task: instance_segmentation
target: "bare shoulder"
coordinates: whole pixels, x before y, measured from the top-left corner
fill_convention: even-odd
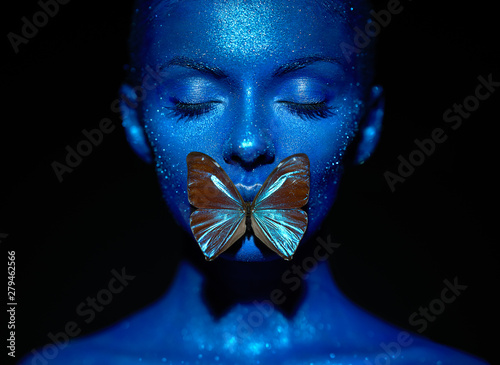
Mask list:
[[[446,346],[438,345],[428,342],[432,345],[422,346],[415,346],[415,348],[408,349],[407,357],[412,361],[402,363],[413,364],[421,364],[450,365],[454,364],[473,365],[488,365],[488,362],[473,355]]]
[[[388,343],[377,351],[369,352],[361,351],[353,354],[352,348],[345,349],[341,347],[330,351],[319,350],[315,355],[312,349],[290,349],[288,356],[268,356],[252,358],[225,356],[223,351],[216,356],[215,351],[213,357],[200,359],[189,356],[186,357],[171,350],[163,352],[158,349],[145,349],[138,346],[126,348],[121,344],[117,344],[113,347],[101,344],[92,337],[86,339],[73,341],[65,348],[58,352],[56,356],[48,360],[41,351],[39,356],[35,355],[26,358],[19,364],[24,365],[49,365],[56,364],[72,365],[95,364],[119,364],[123,365],[136,364],[211,364],[252,364],[256,363],[278,365],[311,364],[336,365],[340,364],[367,365],[393,364],[412,365],[487,365],[488,362],[461,351],[427,341],[416,341],[413,345],[398,348],[394,343]]]
[[[366,365],[377,364],[404,364],[411,365],[415,364],[424,365],[488,365],[489,363],[473,355],[454,348],[437,343],[419,335],[402,330],[395,332],[391,339],[379,343],[376,351],[365,357],[360,364]]]
[[[376,350],[368,353],[361,352],[356,356],[335,356],[338,362],[326,361],[320,363],[331,365],[341,363],[349,363],[363,365],[378,365],[382,364],[387,365],[393,364],[412,365],[488,365],[488,362],[473,355],[450,347],[433,342],[420,336],[411,334],[405,331],[400,331],[394,339],[394,341],[381,342],[376,346]]]
[[[333,339],[328,346],[322,346],[328,349],[317,353],[313,356],[304,349],[295,348],[293,360],[286,363],[295,365],[310,363],[325,365],[351,364],[356,365],[389,365],[393,364],[406,365],[489,365],[487,361],[478,357],[460,350],[434,342],[417,334],[384,324],[384,334],[378,337],[374,336],[369,342],[358,337],[358,342],[343,345]]]
[[[134,364],[232,364],[273,364],[300,365],[313,363],[328,365],[341,364],[364,365],[396,364],[409,365],[488,365],[486,361],[462,351],[438,344],[418,335],[387,325],[378,327],[382,335],[363,339],[361,335],[348,342],[340,342],[330,336],[324,342],[302,346],[295,344],[285,351],[274,353],[263,353],[251,357],[229,352],[223,348],[214,348],[201,354],[193,350],[193,346],[187,346],[180,336],[174,336],[172,332],[159,333],[146,326],[137,329],[126,320],[106,330],[90,336],[73,340],[63,344],[49,344],[33,351],[19,363],[23,365],[44,365],[119,364],[123,365]],[[139,316],[142,323],[152,323]]]
[[[429,342],[429,345],[421,344],[401,349],[399,350],[390,344],[380,351],[367,352],[361,351],[354,353],[352,351],[344,352],[344,349],[339,348],[328,353],[324,353],[319,356],[311,356],[309,353],[302,356],[295,356],[292,361],[283,362],[289,365],[300,365],[313,363],[316,365],[338,365],[342,364],[361,365],[390,365],[394,364],[403,365],[490,365],[487,361],[455,349]],[[269,362],[261,362],[261,364],[277,364],[271,361]]]
[[[102,364],[129,363],[127,362],[120,362],[111,349],[106,346],[99,346],[96,336],[91,336],[84,339],[75,339],[64,345],[59,345],[52,343],[46,344],[45,346],[33,350],[21,359],[18,365],[53,365],[64,364],[68,365],[85,364]]]

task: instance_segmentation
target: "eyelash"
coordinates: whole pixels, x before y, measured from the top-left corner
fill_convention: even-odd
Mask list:
[[[314,120],[327,118],[333,116],[335,108],[327,106],[325,101],[310,103],[299,103],[284,101],[277,101],[281,104],[284,104],[290,113],[299,117],[302,119],[307,119]],[[174,100],[174,106],[164,106],[165,109],[170,110],[170,115],[174,117],[178,117],[177,122],[184,119],[186,120],[195,119],[202,115],[211,111],[215,108],[215,104],[223,102],[218,101],[213,101],[201,103],[188,103],[175,99]]]
[[[177,122],[183,119],[189,120],[191,119],[195,119],[202,115],[211,111],[215,108],[215,104],[223,102],[218,101],[213,101],[201,103],[188,103],[180,101],[181,100],[173,99],[174,106],[164,106],[165,109],[170,110],[170,115],[174,117],[178,117]]]
[[[299,103],[284,101],[277,101],[281,104],[284,104],[290,113],[299,117],[302,119],[307,119],[314,120],[327,118],[335,115],[334,111],[336,108],[328,106],[325,101],[318,102],[312,103]]]

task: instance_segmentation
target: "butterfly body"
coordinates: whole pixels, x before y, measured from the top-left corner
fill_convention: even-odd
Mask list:
[[[247,218],[248,220],[251,216],[252,212],[252,206],[251,202],[243,202],[243,211],[244,211]]]
[[[212,260],[226,250],[247,231],[247,227],[251,227],[253,232],[266,246],[286,260],[290,260],[304,234],[307,227],[307,213],[300,209],[308,202],[309,192],[309,160],[305,154],[293,155],[283,160],[273,171],[262,185],[252,202],[245,202],[235,185],[219,164],[208,155],[198,152],[192,152],[187,156],[188,176],[188,198],[190,203],[198,209],[191,214],[190,221],[191,230],[207,260]]]

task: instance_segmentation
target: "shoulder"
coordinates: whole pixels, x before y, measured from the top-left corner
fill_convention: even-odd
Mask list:
[[[41,347],[30,351],[21,361],[19,365],[52,365],[63,364],[67,365],[86,364],[129,364],[128,358],[132,359],[132,356],[124,356],[127,352],[127,346],[130,353],[133,353],[133,348],[129,346],[127,339],[125,338],[120,339],[119,332],[124,335],[123,324],[121,323],[108,329],[91,335],[70,339],[66,336],[55,337],[52,342],[48,343]],[[137,363],[137,359],[134,359],[134,363]],[[118,331],[121,327],[122,331]]]
[[[377,324],[368,321],[364,333],[369,333],[368,328],[373,330],[371,335],[364,337],[361,332],[354,334],[355,340],[341,343],[332,335],[321,336],[327,340],[314,345],[302,346],[294,346],[282,352],[267,355],[261,354],[251,358],[246,358],[240,354],[231,354],[224,348],[209,351],[214,361],[219,364],[255,364],[257,360],[262,364],[276,364],[285,363],[289,365],[309,363],[331,365],[335,364],[370,365],[390,364],[411,365],[487,365],[487,362],[469,354],[431,341],[419,335],[385,324]],[[144,364],[155,363],[159,364],[198,363],[201,356],[192,349],[197,347],[185,341],[180,333],[153,330],[150,321],[141,314],[136,320],[120,322],[106,330],[93,335],[64,342],[47,344],[41,348],[32,351],[19,363],[23,365],[53,365],[62,364],[66,365],[87,364]],[[206,363],[208,351],[201,360]]]
[[[286,364],[300,364],[309,363],[330,365],[337,364],[368,365],[393,364],[412,365],[488,365],[488,362],[473,355],[451,347],[434,342],[418,334],[397,327],[373,318],[366,319],[368,324],[364,331],[352,333],[352,341],[341,343],[332,336],[319,347],[316,352],[306,348],[301,349],[295,348],[293,360]]]
[[[105,347],[98,346],[98,342],[94,336],[88,338],[71,340],[67,343],[49,343],[39,348],[31,350],[19,363],[19,365],[52,365],[63,364],[67,365],[78,364],[88,364],[109,363],[107,364],[120,363],[112,358],[112,350]]]
[[[457,364],[466,365],[487,365],[489,363],[475,356],[453,348],[435,343],[428,340],[416,341],[414,345],[401,350],[400,356],[403,361],[400,362],[403,364],[411,364],[446,365],[453,365]]]
[[[381,343],[379,346],[380,351],[376,354],[372,354],[370,362],[364,362],[364,365],[385,363],[389,364],[392,360],[399,359],[397,363],[402,364],[441,365],[488,365],[486,361],[467,353],[447,346],[436,343],[424,338],[404,332],[407,342],[401,342],[397,341],[385,343]]]
[[[488,365],[487,362],[475,356],[454,348],[434,342],[429,339],[417,334],[391,326],[393,328],[385,334],[384,339],[379,338],[376,342],[375,350],[370,352],[363,360],[362,365],[381,364],[392,364],[392,363],[412,365],[412,364],[427,365]]]
[[[439,344],[421,336],[403,330],[393,334],[393,338],[379,342],[374,351],[364,355],[363,359],[358,363],[363,365],[382,364],[392,364],[411,365],[415,364],[424,365],[488,365],[488,362],[472,355],[445,345]]]
[[[319,354],[313,354],[311,349],[291,350],[287,357],[279,356],[280,360],[289,357],[285,363],[289,365],[309,363],[329,365],[343,363],[355,365],[391,364],[410,365],[488,365],[488,363],[476,357],[454,349],[427,341],[418,340],[407,346],[402,346],[396,342],[381,343],[376,351],[354,353],[348,349],[339,348]],[[157,363],[164,364],[178,364],[185,363],[179,354],[172,350],[161,353],[154,350],[150,351],[136,347],[112,346],[100,345],[95,336],[87,339],[71,341],[67,346],[56,351],[48,347],[35,350],[19,364],[24,365],[55,365],[59,364],[70,365],[97,364],[122,364],[120,365]],[[224,353],[215,360],[219,364],[234,364],[234,358],[225,358]],[[260,359],[261,364],[272,364],[277,362],[271,357]],[[239,358],[239,363],[246,363],[243,358]]]
[[[366,352],[366,348],[356,352],[351,349],[345,349],[341,347],[332,348],[327,352],[313,356],[305,351],[301,354],[296,352],[291,361],[286,361],[287,365],[300,365],[313,363],[316,365],[336,365],[340,364],[363,365],[397,365],[490,365],[486,361],[467,353],[445,346],[434,343],[430,341],[418,341],[411,345],[403,347],[394,342],[382,343],[373,351]]]

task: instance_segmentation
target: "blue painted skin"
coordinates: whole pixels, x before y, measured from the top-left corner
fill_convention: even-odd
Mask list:
[[[133,82],[124,85],[122,91],[128,98],[122,103],[125,130],[131,146],[146,161],[156,163],[159,180],[166,202],[181,228],[189,232],[189,207],[186,191],[186,155],[192,151],[204,152],[217,160],[237,186],[246,201],[251,201],[267,176],[282,159],[295,153],[307,153],[311,163],[311,192],[308,208],[309,228],[290,264],[249,238],[213,262],[203,262],[201,250],[194,250],[181,262],[171,287],[159,301],[100,333],[70,342],[49,364],[416,364],[485,364],[472,356],[431,342],[415,334],[406,335],[399,329],[372,316],[345,298],[331,277],[326,260],[328,252],[315,244],[314,235],[334,202],[348,147],[354,150],[354,162],[360,163],[369,157],[377,142],[383,113],[382,88],[371,84],[370,72],[362,71],[364,65],[370,68],[369,55],[357,55],[350,64],[343,57],[339,44],[344,41],[352,44],[354,26],[364,4],[303,0],[281,1],[188,1],[139,3],[134,31],[132,80],[144,80],[149,90],[138,96],[133,91]],[[312,256],[317,266],[307,276],[302,263]],[[394,358],[388,357],[380,343],[386,344]],[[147,66],[155,70],[154,77],[142,70]],[[24,364],[39,363],[37,359],[26,358]],[[184,244],[197,245],[194,240]]]

